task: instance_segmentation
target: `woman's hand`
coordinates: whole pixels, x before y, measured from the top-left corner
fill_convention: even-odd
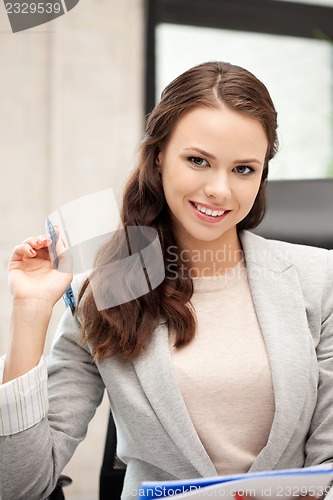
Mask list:
[[[319,500],[319,498],[314,496],[308,495],[300,495],[302,496],[298,496],[292,497],[296,499],[295,500],[299,499],[300,500]],[[254,500],[256,499],[256,497],[245,495],[240,495],[236,493],[236,494],[234,497],[235,500],[249,499]],[[279,497],[274,497],[273,495],[271,496],[267,496],[267,500],[279,500]]]
[[[319,500],[319,498],[314,496],[308,495],[303,496],[297,497],[301,500]]]
[[[39,301],[46,303],[52,307],[60,298],[72,280],[71,265],[70,255],[60,237],[57,242],[56,249],[59,261],[57,269],[54,269],[50,259],[49,249],[48,248],[51,243],[51,239],[43,235],[38,237],[32,237],[28,238],[21,244],[15,247],[10,260],[8,268],[9,276],[9,285],[13,298],[14,302],[20,302]]]
[[[11,330],[9,347],[5,363],[2,383],[8,382],[26,373],[37,365],[43,353],[48,326],[54,304],[58,301],[72,280],[71,263],[71,258],[62,241],[59,237],[56,246],[56,251],[58,258],[58,268],[54,269],[51,261],[48,247],[51,243],[51,239],[45,236],[27,238],[23,243],[15,247],[8,266],[9,276],[9,285],[13,298],[13,305],[11,321]]]
[[[308,495],[302,495],[300,496],[295,496],[289,497],[287,498],[292,498],[296,500],[319,500],[319,497]],[[255,500],[255,497],[246,496],[242,496],[242,497],[238,495],[238,497],[234,499],[237,500],[241,500],[241,498],[246,499],[250,499]],[[282,500],[280,499],[284,497],[274,497],[273,495],[271,496],[267,496],[267,500]]]

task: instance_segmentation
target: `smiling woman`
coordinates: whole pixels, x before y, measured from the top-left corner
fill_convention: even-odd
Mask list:
[[[237,234],[237,224],[245,218],[252,208],[260,188],[268,145],[268,139],[264,128],[258,119],[240,113],[230,109],[221,103],[217,103],[216,107],[199,106],[184,114],[178,121],[165,147],[159,152],[157,162],[161,172],[164,195],[170,212],[176,238],[180,247],[192,249],[208,248],[213,249],[229,248],[239,258],[240,243]],[[239,263],[235,259],[232,264]]]
[[[185,71],[164,90],[160,101],[148,117],[138,163],[125,188],[122,210],[123,231],[100,249],[94,270],[89,276],[73,281],[77,304],[74,316],[68,311],[61,322],[53,352],[46,365],[42,353],[52,307],[68,286],[72,275],[53,269],[46,251],[51,242],[45,237],[30,237],[14,249],[9,266],[9,280],[13,298],[13,316],[10,347],[4,365],[3,383],[0,387],[0,496],[5,500],[45,499],[82,438],[106,388],[117,430],[118,456],[127,466],[122,499],[127,500],[145,479],[158,481],[310,466],[333,461],[333,255],[326,250],[266,240],[249,232],[261,222],[265,209],[265,189],[269,162],[277,150],[277,114],[266,87],[246,69],[220,62],[208,62]],[[164,259],[164,280],[131,301],[100,310],[94,290],[112,296],[120,256],[128,255],[132,227],[148,226],[157,232]],[[129,256],[147,280],[156,272],[156,260],[151,253],[149,260],[139,241]],[[59,234],[56,251],[61,266],[64,251]],[[123,271],[123,288],[129,287],[128,275]],[[23,472],[15,473],[18,462]]]

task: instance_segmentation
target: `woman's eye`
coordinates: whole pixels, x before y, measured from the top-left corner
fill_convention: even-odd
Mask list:
[[[238,173],[242,175],[247,175],[253,172],[254,170],[254,169],[248,166],[242,165],[238,166],[235,169],[237,172]]]
[[[208,162],[204,159],[200,157],[189,157],[188,160],[194,165],[199,167],[203,166],[207,166],[208,164]]]

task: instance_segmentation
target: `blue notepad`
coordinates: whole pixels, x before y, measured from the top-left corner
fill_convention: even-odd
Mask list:
[[[319,498],[329,500],[333,491],[331,487],[333,483],[333,463],[306,468],[279,470],[206,478],[202,478],[179,481],[151,482],[144,482],[139,486],[137,500],[150,500],[164,498],[177,498],[177,500],[188,498],[192,500],[206,499],[210,497],[228,499],[234,499],[236,493],[254,497],[258,500],[291,499],[295,500],[298,496],[306,494]]]

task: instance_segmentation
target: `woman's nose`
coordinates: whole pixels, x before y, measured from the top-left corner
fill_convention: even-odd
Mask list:
[[[220,205],[222,201],[231,198],[231,191],[230,180],[228,177],[227,173],[223,172],[219,172],[219,173],[211,177],[207,182],[204,188],[204,191],[207,197],[211,198],[215,198],[217,204]]]

